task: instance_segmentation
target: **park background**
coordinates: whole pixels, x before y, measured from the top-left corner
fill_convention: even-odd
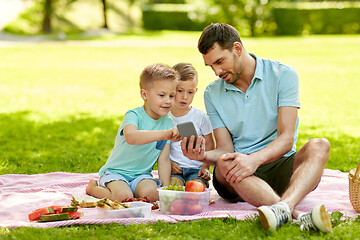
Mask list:
[[[88,173],[97,171],[104,164],[112,149],[117,129],[126,111],[142,104],[138,86],[139,74],[145,66],[157,62],[173,65],[179,62],[191,62],[199,72],[199,89],[193,105],[204,110],[203,93],[205,87],[216,78],[211,69],[204,66],[202,58],[196,47],[202,28],[212,22],[228,22],[239,29],[245,48],[260,57],[279,61],[292,66],[299,72],[301,104],[298,148],[313,137],[326,137],[332,145],[330,158],[326,167],[347,172],[356,166],[360,159],[359,139],[360,135],[359,79],[360,73],[360,26],[359,1],[222,1],[212,0],[190,1],[174,1],[56,0],[17,0],[23,3],[19,13],[11,16],[11,21],[6,22],[0,33],[0,154],[0,174],[35,174],[59,171]],[[220,238],[217,232],[227,231],[230,240],[238,231],[247,232],[246,236],[274,238],[293,238],[299,234],[297,227],[289,226],[274,234],[264,233],[254,220],[238,221],[231,219],[204,221],[172,225],[163,223],[140,226],[78,226],[51,230],[59,239],[69,233],[73,236],[79,233],[104,239],[111,239],[110,231],[119,236],[125,232],[130,232],[123,238],[132,239],[155,235],[155,238],[170,239],[180,236],[190,239],[197,238]],[[355,238],[359,220],[338,223],[333,234],[326,236],[315,233],[299,236],[307,238],[340,238],[349,234]],[[30,233],[43,234],[48,230],[31,229],[6,230],[2,229],[0,237],[22,239]],[[12,3],[16,0],[0,0],[0,20],[7,11],[1,3]],[[130,235],[135,231],[139,231],[146,235]],[[199,233],[201,237],[196,237],[192,232]]]

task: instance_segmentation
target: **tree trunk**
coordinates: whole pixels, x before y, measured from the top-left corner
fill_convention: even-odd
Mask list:
[[[104,23],[103,28],[108,29],[107,16],[107,5],[106,0],[102,0],[103,7],[103,11]]]
[[[53,10],[52,7],[52,0],[45,0],[44,5],[44,16],[42,26],[42,31],[46,33],[50,33],[52,31],[51,18]]]

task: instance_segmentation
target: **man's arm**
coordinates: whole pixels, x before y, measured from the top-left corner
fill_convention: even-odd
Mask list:
[[[278,111],[277,128],[277,138],[273,141],[267,146],[263,149],[250,155],[255,158],[260,160],[260,165],[277,160],[282,157],[291,150],[294,142],[295,132],[297,117],[297,107],[280,107]]]
[[[195,149],[192,148],[194,141],[194,136],[191,137],[189,143],[188,148],[186,148],[186,136],[181,143],[181,147],[184,155],[190,159],[200,161],[206,163],[210,165],[215,165],[220,156],[225,153],[230,153],[234,152],[234,149],[231,136],[227,128],[223,127],[214,130],[215,141],[216,143],[216,148],[213,150],[205,151],[206,141],[204,137],[201,142],[201,148],[200,145],[200,141],[201,137],[199,135],[197,140]]]
[[[293,145],[296,124],[297,118],[297,107],[280,107],[278,111],[277,128],[277,138],[271,142],[268,146],[257,152],[247,155],[239,153],[233,153],[227,154],[222,156],[221,160],[227,161],[228,160],[232,160],[232,162],[229,166],[227,170],[226,180],[229,182],[239,182],[245,178],[253,174],[260,165],[274,161],[280,158],[285,154],[290,151]]]
[[[171,166],[169,152],[170,154],[170,144],[165,144],[164,148],[162,150],[159,155],[157,163],[158,167],[158,171],[159,177],[162,183],[162,186],[166,186],[170,184]]]
[[[180,140],[180,136],[178,131],[176,127],[174,127],[168,130],[138,130],[136,125],[129,124],[124,127],[123,132],[125,139],[128,144],[135,145],[142,145],[161,140],[167,140],[178,141]]]

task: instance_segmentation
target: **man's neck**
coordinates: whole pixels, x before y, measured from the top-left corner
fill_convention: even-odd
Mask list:
[[[243,57],[242,62],[242,66],[243,70],[237,82],[233,85],[236,87],[242,91],[242,92],[246,93],[247,90],[251,84],[251,82],[255,74],[256,64],[256,58],[251,55],[247,53],[246,53],[241,57]]]

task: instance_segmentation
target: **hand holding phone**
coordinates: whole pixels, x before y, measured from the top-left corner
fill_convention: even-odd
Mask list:
[[[186,148],[188,147],[190,137],[193,135],[195,136],[195,139],[193,147],[194,149],[196,145],[197,133],[195,128],[193,122],[185,122],[177,125],[179,132],[182,140],[185,137],[187,137]]]

